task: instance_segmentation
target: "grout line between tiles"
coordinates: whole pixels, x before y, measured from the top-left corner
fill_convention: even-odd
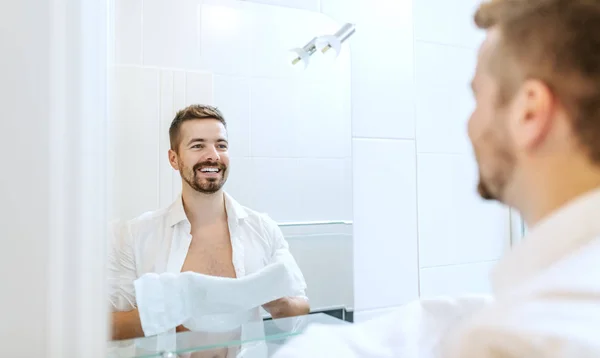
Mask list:
[[[476,47],[471,47],[464,45],[449,44],[433,41],[416,39],[415,37],[414,41],[420,43],[433,45],[437,45],[447,47],[461,49],[472,50],[476,50]]]
[[[477,261],[460,263],[450,264],[438,265],[430,266],[420,267],[420,270],[425,269],[441,268],[450,267],[466,266],[468,265],[479,264],[497,262],[498,260],[499,259],[495,259],[491,260]]]

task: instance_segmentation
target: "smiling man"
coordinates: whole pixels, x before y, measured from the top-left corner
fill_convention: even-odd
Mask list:
[[[306,286],[303,276],[289,250],[288,245],[276,223],[266,215],[261,214],[242,206],[222,190],[229,174],[229,160],[226,122],[221,112],[214,107],[202,105],[192,105],[178,112],[172,123],[169,131],[171,147],[169,151],[169,160],[172,167],[180,173],[182,180],[182,194],[168,208],[145,214],[123,225],[115,235],[109,256],[109,290],[113,314],[113,339],[124,339],[144,336],[136,306],[134,281],[145,273],[182,272],[188,271],[221,277],[238,278],[255,272],[270,264],[281,262],[286,264],[292,276],[290,280],[303,289],[292,297],[284,297],[263,306],[275,318],[303,315],[309,312],[309,305],[304,290]]]

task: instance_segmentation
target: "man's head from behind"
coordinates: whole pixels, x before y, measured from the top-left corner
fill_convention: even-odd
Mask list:
[[[169,160],[172,167],[180,172],[183,181],[190,187],[199,193],[210,194],[220,191],[227,179],[229,162],[226,122],[221,112],[215,107],[204,105],[192,105],[179,111],[172,122],[169,131],[171,148],[169,152]]]
[[[472,84],[477,105],[469,121],[469,133],[479,166],[480,174],[479,192],[485,199],[495,199],[514,206],[519,201],[519,197],[537,182],[562,173],[558,170],[600,168],[600,0],[496,0],[483,3],[474,16],[478,27],[487,30],[487,36],[479,51],[477,69]]]

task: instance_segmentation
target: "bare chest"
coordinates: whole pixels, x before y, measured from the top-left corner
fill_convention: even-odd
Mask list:
[[[235,269],[232,262],[232,248],[229,230],[227,224],[222,224],[217,224],[192,230],[192,240],[181,271],[184,272],[189,271],[214,276],[236,278]]]

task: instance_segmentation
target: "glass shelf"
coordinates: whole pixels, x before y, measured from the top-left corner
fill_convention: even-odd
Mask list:
[[[208,332],[185,332],[133,339],[109,342],[108,348],[109,358],[137,358],[166,357],[175,358],[182,354],[197,352],[211,352],[211,357],[219,352],[223,352],[219,357],[245,356],[244,352],[251,352],[248,356],[257,356],[266,357],[270,356],[289,338],[300,334],[311,324],[346,325],[350,323],[322,313],[303,316],[271,320],[249,322],[244,324],[235,331],[222,333]]]

